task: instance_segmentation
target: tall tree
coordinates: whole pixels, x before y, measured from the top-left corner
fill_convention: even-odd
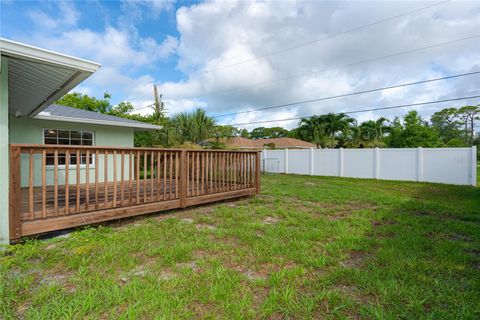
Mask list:
[[[314,117],[305,118],[301,119],[297,133],[299,137],[303,140],[309,141],[315,144],[317,148],[324,147],[334,147],[337,141],[334,138],[330,137],[326,130],[326,124],[322,116],[312,116]]]
[[[260,139],[279,138],[286,137],[288,134],[288,130],[285,129],[281,127],[272,127],[268,128],[264,127],[259,127],[254,129],[253,129],[250,134],[250,138],[255,139]]]
[[[443,146],[437,131],[418,115],[417,111],[409,111],[404,117],[402,122],[397,118],[393,121],[390,134],[387,140],[388,146],[397,148],[408,147],[436,147]]]
[[[463,139],[461,128],[461,123],[458,112],[457,108],[446,108],[442,110],[437,112],[432,115],[430,120],[432,125],[437,131],[440,137],[445,144],[448,144],[449,141],[453,139],[459,140]]]
[[[110,101],[111,95],[107,92],[104,93],[104,99],[98,99],[84,94],[73,92],[75,93],[69,93],[63,96],[63,97],[56,101],[56,103],[62,105],[76,108],[81,109],[103,113],[108,113],[112,107]]]
[[[457,113],[461,120],[464,128],[465,135],[470,145],[474,145],[473,144],[475,133],[475,121],[480,119],[480,104],[475,106],[465,106],[460,108]]]
[[[366,143],[364,144],[370,147],[377,147],[385,145],[382,141],[385,136],[385,134],[389,132],[390,127],[386,124],[388,120],[384,117],[378,118],[380,119],[366,121],[360,124],[359,128],[361,132],[362,138]]]
[[[174,115],[171,119],[172,124],[176,131],[179,137],[181,137],[181,143],[188,141],[189,142],[198,143],[211,137],[215,124],[214,119],[206,115],[206,111],[202,109],[198,108],[192,112],[184,112]]]
[[[349,117],[344,113],[337,113],[339,114],[332,113],[328,113],[328,114],[320,116],[325,124],[325,129],[326,133],[330,135],[331,138],[336,138],[337,134],[344,133],[348,133],[350,126],[356,122],[353,118]]]

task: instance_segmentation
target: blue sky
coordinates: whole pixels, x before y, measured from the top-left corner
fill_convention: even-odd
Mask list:
[[[214,115],[254,109],[260,107],[310,99],[460,73],[480,70],[479,38],[373,62],[338,68],[359,61],[479,34],[480,26],[480,3],[475,1],[419,2],[356,1],[352,2],[276,1],[134,1],[46,1],[38,2],[3,0],[1,4],[1,36],[7,38],[101,63],[101,69],[74,90],[99,97],[106,91],[112,94],[112,102],[131,101],[139,113],[149,113],[152,109],[143,107],[153,102],[152,84],[158,84],[170,114],[199,107],[205,108],[210,115]],[[352,97],[219,118],[221,124],[280,119],[324,113],[348,111],[368,107],[378,107],[450,98],[480,92],[478,76],[458,79]],[[357,114],[359,121],[380,116],[391,117],[404,114],[408,109]],[[446,105],[431,105],[415,108],[426,117]],[[338,36],[333,35],[384,19],[388,19],[377,25]],[[280,121],[267,124],[293,127],[297,121]],[[312,43],[282,53],[270,54],[306,42]],[[392,17],[417,9],[421,11],[398,18]],[[459,101],[459,105],[479,101]]]

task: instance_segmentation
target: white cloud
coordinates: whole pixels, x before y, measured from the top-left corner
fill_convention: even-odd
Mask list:
[[[212,1],[185,5],[176,11],[176,28],[180,36],[162,36],[161,41],[137,29],[145,19],[154,19],[174,8],[172,2],[142,1],[125,1],[122,6],[123,13],[116,25],[108,24],[101,32],[79,27],[79,16],[72,3],[61,4],[62,18],[54,19],[37,10],[30,13],[31,18],[37,18],[47,32],[36,31],[25,37],[37,45],[100,62],[103,66],[85,85],[97,92],[116,90],[124,95],[113,98],[131,101],[137,108],[153,103],[152,83],[159,83],[169,114],[204,106],[211,115],[228,113],[352,92],[480,69],[480,53],[477,39],[338,69],[351,63],[477,34],[480,29],[480,3],[453,1],[401,18],[274,55],[269,53],[313,40],[328,37],[337,33],[431,4],[426,2],[353,2],[278,1],[274,2]],[[226,123],[238,123],[305,116],[329,112],[338,112],[427,101],[470,94],[479,88],[480,76],[471,77],[349,97],[221,118]],[[161,71],[151,67],[173,56],[178,59],[177,70],[185,75],[181,80],[159,81]],[[381,115],[391,117],[404,114],[409,108],[354,115],[359,119],[370,119]],[[438,108],[465,103],[461,101],[457,103],[424,106],[415,108],[427,116]],[[264,124],[264,126],[295,126],[297,121]],[[256,60],[225,68],[230,64],[251,59]],[[157,30],[148,30],[149,34],[163,33],[160,26]],[[147,107],[138,112],[150,112]],[[287,80],[275,81],[282,78],[291,78]]]
[[[164,11],[168,11],[174,8],[175,0],[160,0],[162,1],[154,0],[122,0],[122,11],[127,18],[135,20],[150,19],[154,19],[158,18],[160,14]]]
[[[58,18],[55,18],[50,15],[39,9],[35,9],[28,12],[27,15],[37,26],[43,30],[55,30],[55,29],[71,27],[76,25],[79,19],[80,13],[74,8],[73,3],[64,1],[59,1],[57,4],[58,14]]]
[[[404,55],[325,72],[314,72],[381,56],[477,34],[480,27],[480,4],[472,2],[455,2],[444,4],[398,19],[293,50],[227,68],[223,68],[235,62],[247,60],[304,42],[329,36],[342,31],[428,5],[424,2],[387,2],[302,2],[298,1],[280,2],[217,2],[213,1],[184,7],[177,10],[177,27],[180,34],[178,49],[179,60],[178,67],[188,75],[188,79],[177,82],[168,81],[161,84],[161,92],[174,99],[200,99],[205,103],[210,114],[220,114],[362,90],[476,70],[480,65],[479,41],[472,40]],[[226,117],[225,122],[234,123],[276,119],[283,117],[298,116],[420,102],[458,96],[466,92],[465,84],[473,90],[474,82],[480,80],[477,76],[412,87],[302,105],[297,108],[279,109],[239,115],[233,119]],[[404,114],[406,109],[375,112],[371,116]],[[433,112],[439,105],[416,108],[426,113]],[[265,84],[261,83],[308,73],[309,75]],[[269,123],[264,126],[274,126],[280,123]],[[249,86],[252,82],[260,85]]]

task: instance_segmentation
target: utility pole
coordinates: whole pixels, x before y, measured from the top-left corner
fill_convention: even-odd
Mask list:
[[[161,93],[159,96],[158,91],[158,89],[156,84],[153,85],[154,89],[154,99],[155,101],[153,105],[154,105],[154,113],[158,119],[159,119],[165,110],[165,107],[163,101],[162,102],[162,97]]]
[[[155,101],[154,103],[155,113],[158,115],[160,111],[160,99],[158,95],[158,89],[156,84],[153,85],[154,89],[154,97]]]

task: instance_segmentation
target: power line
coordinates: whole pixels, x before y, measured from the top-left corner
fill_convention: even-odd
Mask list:
[[[416,106],[432,104],[439,103],[471,99],[480,98],[480,95],[476,95],[474,96],[462,97],[440,100],[432,101],[416,103],[393,106],[365,109],[343,112],[345,114],[350,114],[366,112],[383,110],[396,109],[400,108]],[[259,121],[243,123],[229,124],[225,125],[237,126],[266,123],[278,122],[289,121],[304,119],[312,118],[314,116],[310,116],[306,117],[300,117],[288,118],[273,120]]]
[[[443,1],[417,9],[393,16],[381,19],[374,22],[363,25],[353,28],[334,34],[328,36],[323,38],[311,40],[306,42],[300,43],[296,45],[275,51],[270,52],[253,58],[247,59],[226,65],[210,69],[204,71],[207,73],[228,68],[258,60],[266,57],[289,51],[305,46],[310,45],[326,40],[330,39],[349,33],[353,32],[376,25],[387,21],[392,20],[412,14],[444,4],[450,2],[450,0],[446,0],[448,1]]]
[[[468,40],[480,37],[480,35],[477,34],[466,37],[458,39],[417,48],[372,58],[358,61],[338,66],[330,67],[325,69],[313,71],[306,73],[289,76],[272,80],[254,83],[244,86],[238,88],[234,88],[225,90],[215,91],[205,94],[198,96],[199,97],[204,97],[222,94],[230,92],[238,91],[242,91],[247,89],[251,87],[259,86],[282,81],[303,77],[315,74],[319,74],[328,71],[340,69],[362,64],[390,58],[434,48],[452,44],[459,42]]]
[[[437,78],[430,79],[419,81],[407,83],[384,87],[348,93],[332,96],[324,97],[313,99],[294,102],[278,105],[263,107],[251,110],[241,111],[227,114],[223,114],[212,117],[216,118],[241,114],[266,110],[286,107],[299,104],[305,104],[315,102],[356,95],[397,88],[415,85],[432,82],[457,78],[471,75],[480,74],[480,71],[475,71],[473,72],[465,73],[454,75]]]

